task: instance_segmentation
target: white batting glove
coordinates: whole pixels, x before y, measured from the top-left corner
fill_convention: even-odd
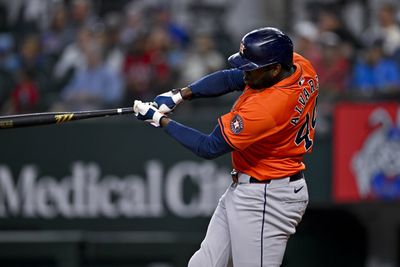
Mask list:
[[[148,102],[143,102],[139,100],[135,100],[134,103],[133,109],[137,118],[137,119],[148,122],[152,125],[156,127],[160,127],[160,122],[161,118],[165,116],[165,115],[160,112],[154,105],[154,103]]]
[[[182,102],[183,102],[183,99],[179,89],[174,89],[170,91],[156,96],[154,100],[158,107],[158,109],[161,113],[166,114],[167,114],[173,111],[176,107],[178,105]]]

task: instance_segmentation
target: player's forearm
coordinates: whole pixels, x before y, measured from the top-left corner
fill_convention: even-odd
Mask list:
[[[180,92],[181,95],[183,100],[191,100],[193,97],[193,93],[191,89],[192,88],[186,87],[185,87],[181,89]]]
[[[160,121],[161,126],[165,129],[166,133],[176,140],[185,147],[190,150],[196,155],[206,159],[211,159],[215,158],[232,151],[232,149],[226,142],[223,138],[220,130],[218,125],[210,135],[204,134],[192,128],[185,126],[174,121],[164,116]]]
[[[223,95],[230,92],[243,90],[245,88],[245,84],[243,79],[243,75],[242,71],[235,69],[230,69],[228,70],[224,70],[218,71],[208,75],[197,81],[190,84],[187,88],[191,89],[189,94],[189,89],[187,92],[189,99],[196,98],[213,97]]]

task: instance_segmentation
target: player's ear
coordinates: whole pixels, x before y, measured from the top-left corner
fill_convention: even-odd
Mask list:
[[[282,65],[280,64],[275,64],[272,70],[272,76],[275,77],[276,77],[281,73],[282,69]]]

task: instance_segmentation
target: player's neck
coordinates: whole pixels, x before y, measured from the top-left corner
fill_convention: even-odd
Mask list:
[[[280,74],[279,81],[280,81],[290,76],[295,72],[296,68],[295,64],[294,66],[293,64],[292,67],[288,70],[282,69],[281,73]]]

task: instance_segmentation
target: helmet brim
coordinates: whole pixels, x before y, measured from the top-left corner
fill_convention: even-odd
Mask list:
[[[241,56],[240,53],[236,53],[232,55],[228,58],[228,60],[229,64],[233,67],[244,71],[249,71],[257,69],[261,67],[263,67],[256,64],[254,63]]]

